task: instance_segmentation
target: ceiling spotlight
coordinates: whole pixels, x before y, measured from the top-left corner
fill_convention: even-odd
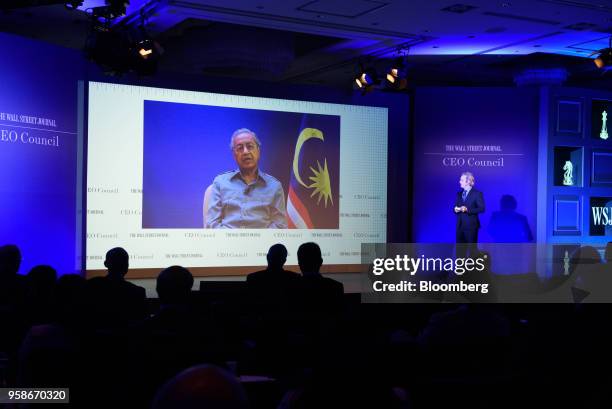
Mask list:
[[[94,18],[98,18],[103,19],[110,21],[116,19],[116,18],[125,16],[129,5],[129,0],[106,0],[106,5],[102,6],[96,7],[91,8],[91,13]]]
[[[355,77],[354,80],[358,88],[361,89],[365,92],[369,91],[372,87],[378,83],[378,76],[376,72],[373,68],[364,69],[363,67],[360,67],[358,73]]]
[[[405,89],[407,85],[407,81],[405,71],[405,65],[396,63],[391,66],[387,72],[386,77],[385,85],[391,89],[398,90]]]
[[[612,48],[607,48],[599,51],[599,55],[594,60],[594,62],[597,67],[597,68],[607,70],[612,68]]]
[[[113,18],[126,16],[127,8],[131,2],[129,0],[106,0],[111,14]]]
[[[407,85],[406,70],[407,68],[406,57],[402,48],[397,52],[403,54],[396,58],[390,66],[387,71],[385,80],[385,84],[388,89],[396,90],[400,90],[405,89]]]
[[[65,7],[69,10],[75,10],[79,7],[83,5],[83,1],[81,0],[82,1],[75,0],[77,1],[68,1],[65,3]]]
[[[398,68],[390,68],[389,72],[386,74],[386,78],[389,83],[394,84],[399,75],[399,71]]]
[[[85,52],[87,58],[99,65],[105,74],[112,75],[120,75],[130,70],[130,45],[129,38],[125,32],[113,30],[100,26],[96,26],[92,31],[86,43]]]
[[[143,22],[136,32],[131,33],[132,42],[133,70],[140,75],[153,75],[157,70],[159,60],[164,51],[161,45],[149,35],[145,27],[144,19]]]
[[[146,59],[151,55],[153,54],[153,50],[152,47],[144,46],[140,46],[139,50],[138,51],[139,55],[143,58]]]
[[[150,38],[146,38],[141,40],[136,43],[136,47],[137,53],[140,57],[145,60],[157,57],[162,52],[161,48],[157,42]]]
[[[86,43],[85,52],[87,57],[101,67],[104,73],[111,75],[121,75],[131,72],[141,75],[153,75],[157,70],[160,58],[164,50],[156,40],[148,34],[144,17],[142,23],[135,27],[128,27],[124,25],[111,25],[114,13],[111,9],[112,4],[125,6],[128,2],[106,0],[107,6],[92,9],[91,18],[91,31]]]
[[[154,40],[148,40],[147,44],[139,43],[136,47],[136,56],[133,62],[132,67],[133,71],[139,75],[154,75],[157,71],[160,57],[164,50]]]
[[[592,56],[598,53],[598,56],[594,60],[595,65],[600,69],[606,70],[612,69],[612,37],[610,37],[609,43],[609,47],[598,51],[590,55]]]

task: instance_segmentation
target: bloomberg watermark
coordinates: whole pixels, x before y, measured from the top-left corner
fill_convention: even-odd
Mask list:
[[[465,248],[457,249],[455,243],[422,244],[418,243],[396,244],[362,244],[362,303],[444,302],[472,302],[553,303],[612,302],[612,264],[604,261],[605,242],[598,246],[564,245],[552,245],[529,243],[502,244],[498,243],[483,243],[470,248],[469,254],[465,254]]]

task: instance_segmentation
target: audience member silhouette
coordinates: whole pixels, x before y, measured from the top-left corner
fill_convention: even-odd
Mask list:
[[[125,292],[131,303],[135,304],[135,307],[143,307],[139,305],[146,296],[146,292],[144,288],[125,280],[125,275],[127,274],[129,267],[129,255],[123,248],[119,247],[111,249],[107,252],[104,264],[108,272],[107,277],[114,282]]]
[[[144,288],[125,280],[125,276],[129,268],[129,254],[122,248],[118,247],[112,249],[107,252],[104,264],[108,272],[106,277],[96,277],[89,280],[87,284],[89,294],[93,309],[102,320],[109,320],[117,322],[127,322],[136,321],[145,318],[147,314],[146,303],[146,293]]]
[[[283,371],[286,363],[292,354],[288,349],[288,338],[292,327],[301,321],[301,298],[300,287],[301,275],[283,269],[287,256],[287,249],[281,244],[272,245],[267,254],[268,267],[264,270],[249,274],[246,279],[249,308],[253,345],[251,350],[257,369],[260,373],[275,375]]]
[[[8,358],[8,367],[5,372],[8,379],[15,379],[17,372],[17,351],[22,340],[28,329],[27,320],[24,313],[24,305],[27,287],[25,278],[17,273],[21,263],[21,254],[19,248],[14,245],[5,245],[0,247],[0,354],[4,353]],[[0,377],[2,374],[2,370],[0,370]]]
[[[297,254],[299,267],[302,273],[302,286],[305,308],[308,311],[318,311],[324,313],[328,313],[339,312],[342,308],[344,288],[342,283],[327,277],[323,277],[319,272],[323,262],[320,246],[313,242],[308,242],[299,246]]]
[[[158,392],[153,403],[153,409],[248,409],[249,406],[246,393],[243,387],[233,375],[223,369],[210,365],[200,365],[185,370],[166,383]]]
[[[257,305],[266,305],[275,309],[281,306],[288,306],[296,301],[300,283],[300,276],[296,273],[289,271],[283,269],[288,253],[286,247],[281,244],[276,244],[271,246],[267,254],[267,261],[268,265],[267,269],[249,274],[247,277],[247,290],[251,300]]]
[[[87,318],[83,302],[85,283],[85,279],[79,275],[71,274],[60,277],[57,283],[50,280],[56,276],[55,270],[48,266],[38,266],[31,270],[27,277],[31,281],[38,280],[37,285],[54,285],[52,307],[48,306],[53,318],[43,322],[34,322],[24,339],[19,351],[19,375],[18,384],[25,386],[39,385],[50,387],[57,387],[61,385],[71,389],[70,400],[73,405],[85,396],[80,395],[83,380],[81,376],[85,368],[83,351],[86,344],[91,347],[85,340],[81,331],[83,323]]]
[[[24,299],[26,291],[26,282],[24,277],[18,274],[18,272],[22,259],[20,250],[17,246],[8,244],[0,247],[0,305],[12,305],[21,304]]]
[[[393,388],[388,380],[387,363],[375,359],[367,352],[361,351],[359,358],[349,357],[347,351],[335,351],[333,358],[313,368],[312,373],[302,387],[287,391],[277,409],[329,409],[344,408],[367,409],[373,408],[382,409],[402,409],[407,408],[406,395],[401,388]],[[382,353],[378,351],[378,356]]]
[[[183,267],[179,266],[172,266],[163,270],[157,277],[156,288],[162,308],[172,306],[176,306],[183,307],[188,306],[192,288],[194,283],[194,279],[190,271]]]
[[[38,265],[31,269],[26,278],[27,284],[27,290],[25,306],[30,324],[37,324],[48,323],[52,321],[54,312],[53,310],[54,306],[55,288],[57,277],[57,271],[50,266],[46,265]]]
[[[87,318],[87,313],[85,305],[85,297],[86,281],[81,275],[75,274],[64,274],[57,281],[55,289],[55,306],[56,320],[58,323],[67,327],[78,328],[83,326]]]
[[[27,277],[28,285],[31,287],[41,288],[54,286],[57,279],[57,274],[56,270],[52,267],[48,265],[39,265],[32,268],[28,273]]]
[[[194,283],[194,278],[189,270],[180,266],[172,266],[161,271],[157,278],[156,289],[159,298],[160,308],[155,314],[144,322],[142,338],[137,349],[142,355],[143,366],[146,370],[143,375],[150,385],[158,386],[166,380],[183,370],[199,363],[216,361],[213,355],[216,351],[212,341],[214,330],[192,307],[191,291]]]

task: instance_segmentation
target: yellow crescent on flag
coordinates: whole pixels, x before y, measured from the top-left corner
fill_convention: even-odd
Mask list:
[[[309,188],[302,180],[299,173],[299,157],[301,149],[304,143],[308,140],[312,138],[316,138],[324,141],[323,133],[319,130],[314,128],[304,128],[300,133],[297,140],[293,162],[293,171],[297,181],[303,186]]]
[[[298,182],[305,187],[313,190],[311,197],[312,197],[318,194],[317,206],[323,197],[326,208],[329,200],[333,206],[333,199],[331,189],[331,184],[326,159],[324,160],[324,164],[323,168],[317,160],[318,169],[310,168],[312,175],[308,178],[314,183],[307,185],[303,182],[299,173],[299,157],[303,144],[309,139],[314,138],[324,140],[323,134],[320,130],[313,128],[304,128],[301,132],[296,143],[293,165],[293,172]]]

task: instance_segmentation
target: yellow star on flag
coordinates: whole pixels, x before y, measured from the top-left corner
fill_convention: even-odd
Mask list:
[[[308,185],[308,188],[314,189],[310,197],[312,197],[318,194],[317,206],[319,204],[322,198],[324,198],[325,206],[326,208],[328,203],[328,198],[333,206],[333,201],[329,173],[326,158],[322,169],[320,162],[317,160],[318,171],[312,167],[310,167],[313,175],[308,178],[315,183]]]

